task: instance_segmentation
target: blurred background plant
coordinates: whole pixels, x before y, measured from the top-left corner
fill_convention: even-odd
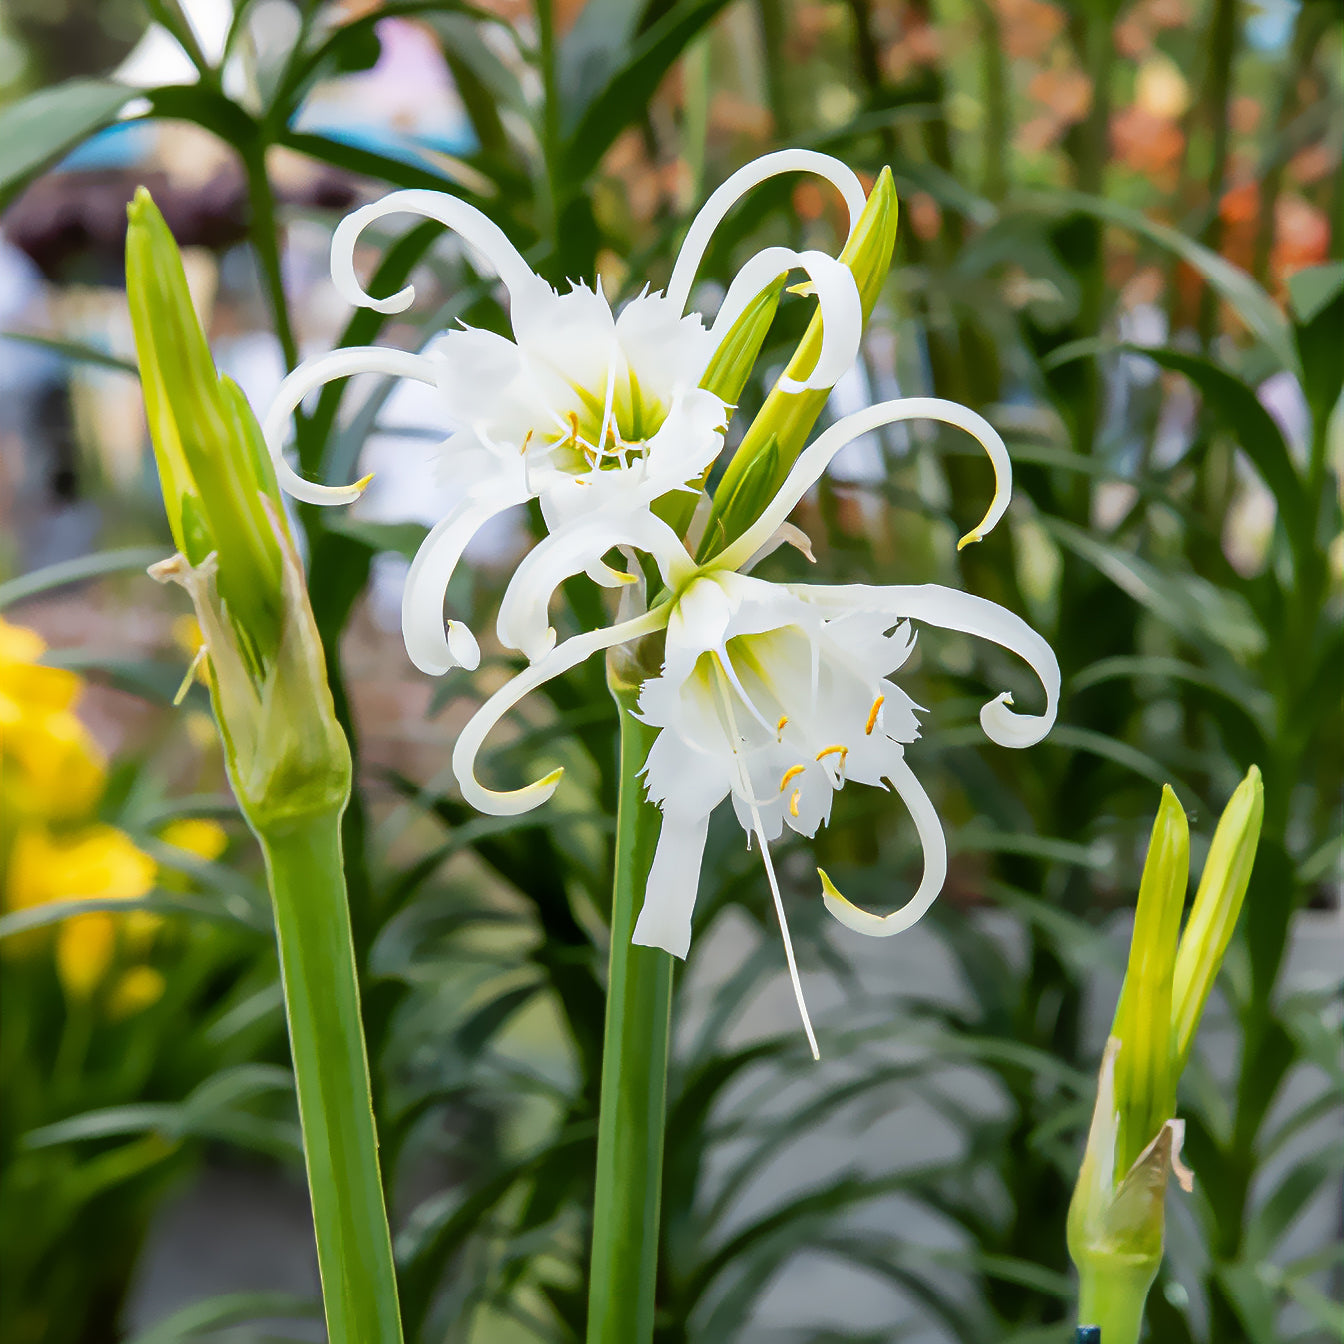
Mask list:
[[[301,1217],[287,1252],[239,1269],[239,1244],[282,1221],[276,1185],[247,1172],[297,1168],[294,1119],[264,890],[197,720],[202,691],[170,708],[189,659],[177,605],[137,572],[169,551],[135,382],[121,268],[126,201],[147,181],[181,244],[218,361],[261,409],[299,352],[373,340],[413,348],[454,320],[503,329],[494,285],[430,225],[384,235],[370,288],[388,293],[414,274],[421,300],[409,315],[345,312],[325,277],[325,248],[340,211],[393,185],[450,189],[491,214],[550,280],[599,275],[611,296],[664,277],[688,211],[735,165],[778,143],[824,147],[870,175],[889,162],[904,202],[897,260],[856,370],[832,396],[836,415],[872,398],[932,392],[975,406],[1003,431],[1018,467],[1008,524],[957,557],[954,540],[989,488],[985,467],[950,435],[894,430],[851,448],[806,509],[819,569],[838,580],[953,581],[1022,612],[1053,642],[1066,676],[1059,724],[1044,745],[1011,759],[978,741],[975,695],[1017,672],[951,638],[925,638],[910,692],[931,708],[919,766],[949,825],[952,877],[926,925],[874,948],[827,927],[801,850],[780,860],[826,1061],[807,1066],[754,867],[731,826],[712,831],[696,951],[679,985],[658,1340],[1061,1340],[1071,1311],[1064,1224],[1158,786],[1176,786],[1201,856],[1221,803],[1253,762],[1264,770],[1264,835],[1239,933],[1179,1098],[1196,1193],[1169,1199],[1169,1258],[1148,1305],[1153,1340],[1266,1343],[1339,1337],[1341,1128],[1341,458],[1341,14],[1332,0],[1156,0],[1068,7],[1041,0],[652,0],[330,3],[9,4],[0,23],[0,280],[3,555],[0,732],[5,733],[0,1332],[7,1339],[302,1338],[315,1287]],[[474,817],[443,782],[454,729],[502,671],[497,649],[474,680],[419,678],[392,633],[406,559],[454,490],[429,472],[440,423],[431,398],[372,379],[324,391],[299,426],[298,457],[314,478],[379,474],[356,512],[302,510],[316,613],[359,776],[345,828],[354,926],[409,1339],[570,1340],[581,1334],[615,770],[614,722],[599,668],[573,673],[497,756],[500,771],[569,766],[557,801],[525,822]],[[817,847],[842,890],[879,906],[916,868],[914,837],[888,813],[847,801]],[[838,206],[810,184],[781,182],[737,211],[707,264],[707,284],[766,242],[835,244]],[[486,616],[530,523],[522,518],[478,543],[456,603]],[[52,813],[21,772],[42,715],[72,744]],[[768,347],[782,365],[809,309],[787,297]]]

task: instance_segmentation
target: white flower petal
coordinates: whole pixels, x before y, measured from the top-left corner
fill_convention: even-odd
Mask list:
[[[919,397],[887,401],[846,417],[832,425],[800,454],[778,494],[752,526],[713,560],[716,565],[735,570],[768,540],[843,447],[862,435],[888,424],[920,419],[933,420],[959,427],[976,438],[988,453],[995,472],[995,495],[982,521],[960,541],[959,547],[982,538],[1000,521],[1011,496],[1011,462],[1001,436],[983,417],[963,406],[938,398]]]
[[[905,803],[916,826],[923,850],[924,870],[919,887],[905,906],[885,916],[876,916],[852,904],[835,887],[825,872],[817,869],[823,885],[823,899],[827,909],[838,921],[854,931],[870,936],[885,937],[899,933],[915,924],[933,903],[945,883],[947,868],[946,842],[939,818],[931,801],[903,757],[890,763],[888,778]]]
[[[555,632],[549,625],[548,607],[556,591],[565,580],[599,562],[608,551],[619,546],[632,546],[653,556],[666,582],[674,584],[694,570],[694,562],[671,527],[650,513],[632,513],[626,516],[598,514],[547,536],[523,559],[512,577],[501,600],[496,629],[501,642],[524,653],[532,662],[546,655],[554,645]],[[607,569],[608,583],[626,582]]]
[[[379,347],[351,347],[337,350],[304,362],[283,380],[265,417],[263,434],[275,465],[279,484],[290,495],[307,503],[325,505],[350,503],[359,498],[367,481],[341,487],[324,486],[302,478],[288,465],[283,454],[283,445],[292,414],[309,393],[334,380],[367,373],[414,379],[435,386],[438,380],[438,366],[435,360],[420,354]]]
[[[716,347],[762,289],[776,276],[793,269],[803,269],[812,281],[823,322],[822,346],[811,374],[804,382],[782,377],[778,386],[787,392],[829,388],[849,369],[857,356],[863,328],[862,303],[852,271],[828,254],[814,250],[800,252],[784,247],[770,247],[751,257],[736,274],[715,318],[711,331]]]
[[[685,958],[690,945],[692,916],[697,894],[709,819],[709,813],[685,816],[673,811],[664,814],[652,866],[646,883],[644,900],[633,931],[632,942],[637,945],[660,948],[679,958]]]
[[[842,195],[848,208],[851,233],[867,201],[862,184],[853,170],[834,157],[814,151],[799,149],[787,149],[761,156],[734,173],[712,193],[691,224],[676,261],[666,294],[680,312],[685,310],[695,278],[714,231],[739,199],[760,183],[780,174],[797,171],[816,174],[831,182]]]
[[[626,622],[580,635],[563,642],[538,662],[523,670],[490,697],[462,730],[454,747],[452,767],[466,802],[480,811],[493,815],[517,815],[543,804],[553,793],[564,771],[560,768],[543,778],[517,790],[497,791],[483,786],[475,777],[475,761],[487,735],[503,716],[532,690],[584,661],[591,654],[663,629],[668,617],[665,606]]]
[[[443,605],[448,584],[466,546],[487,521],[511,506],[525,502],[527,495],[512,482],[493,481],[478,487],[434,526],[418,550],[407,575],[402,602],[402,626],[407,652],[416,667],[429,675],[442,675],[457,665],[473,669],[479,664],[479,647],[469,629],[459,621],[445,623]]]
[[[451,195],[422,189],[408,189],[395,192],[350,214],[339,224],[332,239],[331,268],[333,282],[343,298],[353,306],[366,307],[388,314],[404,311],[414,300],[414,287],[409,285],[386,299],[375,299],[364,291],[355,274],[353,258],[360,234],[371,223],[393,213],[408,213],[435,220],[455,232],[488,261],[515,300],[527,298],[540,287],[550,290],[534,273],[505,233],[478,209]]]
[[[1061,678],[1057,658],[1046,640],[1015,613],[982,597],[938,584],[881,586],[853,585],[790,585],[790,591],[824,611],[843,613],[864,611],[880,613],[894,621],[907,618],[959,632],[987,638],[1023,658],[1036,673],[1046,694],[1046,708],[1041,715],[1019,714],[1007,708],[1012,696],[1006,692],[982,707],[980,718],[983,730],[991,740],[1004,747],[1023,748],[1039,742],[1051,729],[1056,717]]]

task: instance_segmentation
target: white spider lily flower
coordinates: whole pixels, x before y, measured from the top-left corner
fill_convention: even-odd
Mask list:
[[[742,827],[759,841],[795,990],[814,1055],[817,1046],[804,1008],[781,895],[767,846],[787,827],[810,838],[829,817],[836,793],[850,781],[895,790],[911,814],[924,854],[924,874],[914,894],[895,912],[880,917],[851,905],[819,869],[826,909],[846,927],[868,935],[889,936],[913,925],[935,899],[946,878],[947,845],[934,807],[905,759],[905,748],[918,738],[917,706],[891,679],[913,646],[912,621],[987,638],[1023,658],[1042,682],[1046,705],[1039,715],[1016,713],[1007,692],[986,703],[979,716],[986,735],[999,745],[1021,749],[1043,739],[1055,720],[1060,684],[1059,665],[1047,642],[1018,616],[983,598],[938,585],[895,586],[775,584],[737,572],[779,529],[791,507],[846,442],[881,425],[916,418],[940,420],[965,429],[984,445],[995,467],[997,491],[989,512],[971,536],[982,536],[1003,515],[1012,471],[1002,439],[980,416],[951,402],[919,397],[876,406],[833,425],[800,455],[781,492],[752,527],[710,562],[697,566],[671,529],[651,518],[635,521],[595,515],[583,529],[542,541],[515,574],[501,609],[501,626],[536,661],[485,702],[458,739],[452,765],[467,801],[486,813],[511,814],[529,810],[551,797],[561,771],[511,793],[489,790],[475,778],[475,759],[491,727],[530,691],[600,650],[663,630],[662,671],[642,684],[637,712],[659,731],[644,766],[647,796],[663,812],[663,824],[633,941],[686,956],[709,816],[729,796]],[[615,545],[641,550],[657,558],[669,595],[640,617],[554,645],[545,610],[560,583]]]
[[[281,446],[293,411],[310,392],[333,380],[364,372],[417,379],[438,389],[445,420],[456,427],[440,452],[441,468],[465,489],[460,502],[430,532],[411,566],[403,598],[403,629],[409,655],[420,670],[434,675],[480,662],[478,641],[462,622],[444,620],[443,601],[449,580],[469,539],[492,515],[535,498],[552,533],[595,513],[646,514],[654,501],[675,490],[694,489],[721,449],[729,407],[701,383],[716,350],[761,290],[783,272],[803,269],[817,297],[825,326],[821,351],[806,382],[789,381],[786,390],[829,387],[853,362],[862,332],[862,307],[854,277],[846,266],[823,252],[770,247],[750,258],[730,286],[711,325],[686,309],[693,281],[714,229],[740,195],[771,176],[796,170],[819,174],[837,186],[849,210],[851,233],[866,201],[861,183],[849,167],[813,151],[789,150],[765,156],[732,175],[709,199],[690,227],[665,295],[646,291],[616,314],[600,288],[573,287],[562,295],[535,274],[502,230],[474,207],[449,195],[423,190],[403,190],[353,212],[337,228],[332,245],[332,278],[347,301],[383,312],[402,312],[415,297],[411,286],[384,300],[365,294],[354,273],[354,251],[363,229],[385,215],[408,212],[435,220],[455,231],[497,274],[509,295],[513,339],[470,328],[442,333],[418,354],[376,347],[342,349],[306,362],[285,379],[263,426],[282,487],[297,498],[319,505],[357,500],[368,480],[336,488],[304,480],[285,462]],[[593,561],[593,578],[610,583],[611,571]]]

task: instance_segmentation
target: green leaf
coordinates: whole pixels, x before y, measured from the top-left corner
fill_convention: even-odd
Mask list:
[[[564,151],[564,161],[560,176],[580,185],[594,169],[620,132],[643,114],[651,94],[686,47],[724,8],[728,0],[680,0],[630,44],[629,58],[582,110]]]
[[[1287,283],[1293,315],[1300,325],[1307,326],[1337,298],[1344,292],[1344,261],[1333,261],[1294,272],[1288,279]]]
[[[87,363],[137,376],[138,370],[134,362],[115,356],[100,348],[80,342],[40,334],[17,331],[0,331],[0,339],[14,341],[50,351],[76,363]]]
[[[1300,376],[1300,363],[1288,323],[1275,301],[1252,277],[1205,246],[1177,230],[1152,220],[1140,211],[1112,200],[1069,190],[1027,193],[1020,202],[1027,208],[1056,217],[1079,213],[1128,229],[1168,249],[1197,271],[1237,312],[1284,369]]]
[[[131,913],[137,911],[166,915],[181,915],[238,925],[260,932],[270,932],[270,925],[261,923],[250,905],[244,900],[209,901],[174,893],[157,893],[143,898],[127,899],[79,897],[54,901],[10,912],[0,918],[0,940],[36,929],[47,927],[77,915],[99,911],[114,913]]]
[[[1198,388],[1208,409],[1214,412],[1225,428],[1232,433],[1274,497],[1299,566],[1307,562],[1312,548],[1312,521],[1306,494],[1279,426],[1260,401],[1254,390],[1228,371],[1206,359],[1164,347],[1126,346],[1120,347],[1145,356],[1162,367],[1183,374]]]
[[[1237,593],[1214,585],[1189,572],[1166,572],[1103,536],[1085,530],[1054,516],[1040,514],[1039,524],[1066,549],[1091,564],[1129,596],[1185,638],[1198,638],[1211,654],[1244,656],[1262,653],[1267,637]]]
[[[39,91],[0,111],[0,207],[5,204],[45,167],[71,150],[95,133],[114,122],[135,91],[109,81],[90,79],[74,79]]]
[[[214,1297],[188,1305],[131,1339],[128,1344],[178,1344],[227,1327],[272,1318],[297,1319],[319,1319],[321,1314],[320,1304],[310,1299],[279,1292],[244,1292]]]
[[[0,609],[69,584],[83,582],[109,574],[138,571],[142,573],[150,566],[165,558],[167,547],[150,548],[136,547],[96,553],[44,567],[0,584]]]

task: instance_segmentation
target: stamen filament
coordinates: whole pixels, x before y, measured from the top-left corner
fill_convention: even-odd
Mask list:
[[[760,849],[780,925],[788,967],[798,1009],[814,1060],[820,1061],[819,1048],[806,1006],[779,887],[763,828],[757,808],[753,804],[751,809],[753,822],[760,844]]]

